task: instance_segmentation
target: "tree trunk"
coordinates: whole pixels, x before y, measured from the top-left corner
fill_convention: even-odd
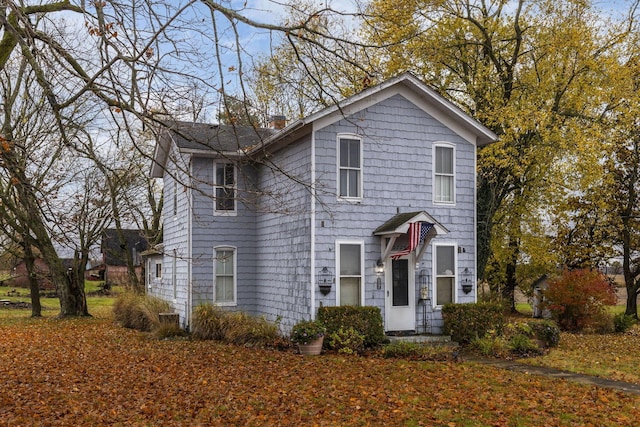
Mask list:
[[[517,312],[515,302],[515,291],[517,284],[517,278],[516,274],[517,262],[519,254],[519,243],[516,237],[510,236],[509,245],[510,256],[505,268],[506,282],[502,292],[503,301],[508,305],[509,310],[513,313]]]
[[[35,271],[35,256],[33,253],[30,242],[28,241],[23,242],[24,256],[24,260],[27,271],[28,277],[32,310],[32,317],[41,317],[41,304],[39,290],[40,292],[39,285]]]
[[[638,319],[637,306],[638,292],[638,288],[634,283],[631,287],[627,284],[626,288],[627,290],[627,294],[625,314],[626,315],[634,317],[636,319]]]

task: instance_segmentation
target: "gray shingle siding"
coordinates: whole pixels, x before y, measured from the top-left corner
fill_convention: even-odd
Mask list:
[[[491,132],[464,120],[425,92],[415,98],[403,83],[395,94],[385,100],[385,90],[357,105],[370,105],[351,116],[331,123],[332,112],[313,116],[309,121],[300,121],[272,139],[267,139],[263,147],[268,156],[240,166],[237,176],[238,198],[236,215],[225,216],[214,213],[214,156],[220,153],[198,150],[187,156],[169,156],[188,166],[183,172],[174,168],[165,173],[164,252],[162,285],[152,288],[163,298],[173,301],[171,253],[175,249],[179,289],[174,306],[184,319],[189,307],[187,276],[192,278],[192,307],[214,299],[214,248],[218,246],[235,247],[237,256],[237,305],[228,308],[265,316],[269,320],[281,319],[285,331],[298,321],[314,316],[318,305],[336,305],[337,286],[335,280],[329,295],[322,295],[313,277],[325,266],[337,280],[336,240],[364,243],[364,304],[380,307],[383,313],[388,299],[384,282],[379,290],[373,266],[381,256],[382,238],[373,234],[374,230],[399,212],[418,214],[425,210],[450,232],[438,236],[429,244],[415,272],[415,327],[420,328],[424,305],[418,303],[421,272],[428,272],[430,288],[434,285],[434,247],[440,242],[458,247],[455,285],[457,302],[474,302],[475,292],[465,295],[460,287],[461,273],[466,268],[475,273],[475,169],[476,147],[462,136],[482,138],[484,144],[493,141]],[[363,198],[357,200],[342,200],[337,197],[337,139],[339,134],[353,134],[362,137]],[[434,203],[433,155],[436,142],[455,147],[455,204]],[[189,186],[178,185],[179,215],[173,216],[173,176],[176,172]],[[441,331],[442,321],[439,309],[428,306],[428,315],[432,333]],[[316,200],[310,184],[314,162]],[[197,132],[219,129],[215,126],[197,126]],[[443,123],[461,131],[459,135]],[[191,173],[192,181],[186,181],[187,172]],[[432,104],[419,106],[426,99]],[[311,241],[313,227],[316,241]]]
[[[457,135],[401,96],[397,95],[358,113],[358,119],[347,118],[316,132],[316,161],[317,173],[326,186],[327,192],[319,194],[319,199],[328,209],[319,209],[316,217],[317,267],[329,266],[333,272],[335,264],[335,239],[363,240],[365,245],[365,304],[380,306],[384,312],[385,289],[377,289],[373,267],[380,256],[380,238],[372,235],[372,231],[398,212],[425,210],[449,229],[451,233],[433,240],[452,242],[464,247],[466,252],[458,255],[458,271],[466,267],[474,271],[475,216],[475,147]],[[363,199],[357,203],[337,200],[336,193],[337,168],[335,154],[338,133],[350,133],[363,136]],[[439,142],[455,143],[456,205],[434,204],[432,166],[433,144]],[[432,244],[427,248],[416,274],[422,269],[432,271]],[[336,297],[336,286],[326,297],[316,291],[317,302],[326,306],[335,305]],[[474,302],[474,293],[466,295],[458,291],[458,302]],[[432,323],[438,331],[442,324],[436,312],[436,321]],[[417,321],[422,316],[422,307],[416,303]],[[420,287],[416,286],[416,302]]]
[[[260,273],[256,281],[257,311],[266,315],[271,321],[282,316],[284,328],[290,327],[296,321],[310,316],[310,191],[309,193],[311,143],[308,139],[277,152],[271,159],[275,167],[264,165],[259,168],[258,185],[262,194],[256,225],[256,247],[258,254],[257,269]]]

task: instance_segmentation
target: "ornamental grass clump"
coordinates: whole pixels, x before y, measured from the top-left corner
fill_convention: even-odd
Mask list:
[[[307,344],[325,335],[326,331],[324,324],[318,321],[308,320],[302,320],[293,326],[290,337],[291,341],[297,344]]]

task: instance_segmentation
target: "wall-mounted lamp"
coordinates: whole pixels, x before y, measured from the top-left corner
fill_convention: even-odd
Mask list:
[[[384,264],[381,259],[378,259],[375,266],[375,272],[377,276],[381,276],[384,272]]]
[[[382,289],[382,277],[384,273],[384,264],[381,259],[378,259],[375,265],[374,270],[377,277],[376,284],[377,291],[378,290]]]
[[[333,279],[332,281],[331,273],[325,265],[320,271],[318,275],[318,282],[319,288],[321,293],[326,296],[331,290]]]
[[[470,293],[473,288],[473,286],[471,278],[471,271],[467,268],[465,267],[462,273],[462,278],[461,283],[462,291],[466,294]]]

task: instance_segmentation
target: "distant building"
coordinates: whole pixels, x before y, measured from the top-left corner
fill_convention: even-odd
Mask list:
[[[127,254],[130,252],[138,279],[142,284],[143,274],[142,253],[148,249],[148,242],[141,230],[129,229],[122,229],[124,243],[121,243],[118,233],[116,229],[108,229],[103,232],[101,244],[102,259],[102,263],[104,267],[104,278],[105,282],[115,285],[123,285],[128,284]]]

